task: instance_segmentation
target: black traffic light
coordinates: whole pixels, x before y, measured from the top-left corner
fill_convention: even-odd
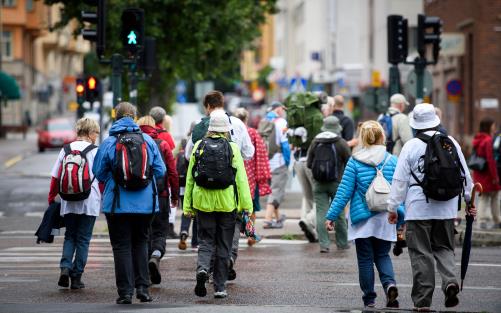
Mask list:
[[[106,0],[85,0],[84,2],[91,6],[97,6],[97,12],[85,11],[81,11],[81,16],[83,21],[91,24],[96,24],[96,29],[83,29],[82,34],[84,39],[94,42],[96,42],[96,52],[99,59],[103,56],[105,48],[106,16]]]
[[[146,75],[151,75],[157,66],[156,61],[156,39],[152,37],[146,37],[144,43],[144,48],[139,58],[138,65],[138,70],[143,70]]]
[[[440,38],[442,30],[442,22],[439,17],[431,16],[426,16],[420,13],[418,16],[417,43],[417,49],[419,54],[422,58],[426,58],[426,44],[433,44],[433,63],[436,64],[438,60],[438,54],[439,56],[441,38]]]
[[[408,53],[408,24],[407,19],[405,19],[400,15],[389,15],[387,18],[388,46],[388,62],[395,65],[405,61],[407,57]]]
[[[144,10],[136,8],[128,8],[123,11],[121,18],[121,38],[123,45],[123,47],[133,55],[140,51],[144,45]]]
[[[92,76],[88,76],[85,83],[85,97],[87,102],[88,100],[91,104],[95,101],[99,100],[100,87],[100,83],[98,79],[96,77]]]
[[[75,89],[77,98],[77,102],[80,106],[85,100],[85,83],[84,79],[78,78],[77,77],[76,82]]]

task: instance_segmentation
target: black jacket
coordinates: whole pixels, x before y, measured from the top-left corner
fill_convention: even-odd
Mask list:
[[[60,215],[60,210],[61,204],[58,202],[52,202],[46,210],[43,217],[42,221],[35,234],[37,237],[37,244],[41,244],[39,242],[52,243],[54,239],[54,235],[52,235],[52,229],[59,229],[64,227],[64,219]]]
[[[349,141],[353,139],[355,130],[354,121],[350,118],[348,116],[344,115],[344,112],[340,110],[335,110],[332,115],[337,117],[339,120],[340,124],[342,127],[342,131],[341,136],[347,141]]]

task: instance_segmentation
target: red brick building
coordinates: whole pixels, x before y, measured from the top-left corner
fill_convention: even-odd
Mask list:
[[[439,63],[430,69],[434,76],[434,90],[432,96],[433,103],[440,106],[444,114],[443,119],[445,125],[452,134],[467,139],[478,130],[479,121],[484,117],[489,116],[496,119],[499,127],[501,122],[501,0],[424,0],[424,10],[426,15],[440,17],[443,22],[442,50]],[[458,80],[462,85],[462,93],[458,96],[452,96],[447,93],[447,84],[452,80]]]

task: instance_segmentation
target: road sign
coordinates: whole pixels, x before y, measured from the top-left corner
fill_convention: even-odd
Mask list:
[[[456,79],[452,79],[451,81],[450,79],[446,86],[448,96],[456,96],[461,94],[462,90],[462,85],[460,81]]]
[[[407,79],[406,90],[407,91],[415,98],[417,94],[417,76],[415,70],[412,70],[409,74]],[[431,95],[433,88],[433,81],[432,76],[430,72],[426,70],[424,70],[424,74],[423,93],[424,96],[428,96]]]

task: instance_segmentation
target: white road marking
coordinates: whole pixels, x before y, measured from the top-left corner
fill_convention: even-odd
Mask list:
[[[2,211],[0,211],[0,218],[3,218],[4,216],[4,212]]]
[[[494,287],[490,286],[482,287],[468,286],[464,286],[463,290],[464,289],[475,290],[484,290],[501,291],[501,287]],[[360,287],[359,283],[333,283],[323,281],[328,284],[334,286],[355,287]],[[398,284],[397,287],[400,288],[412,288],[412,284]],[[435,289],[441,289],[441,285],[437,285],[436,284]],[[374,284],[377,286],[382,288],[382,284]]]
[[[484,263],[470,263],[467,265],[471,266],[484,267],[501,267],[501,264]],[[456,263],[457,266],[459,266],[462,264],[460,263]]]
[[[41,217],[39,218],[43,217],[44,213],[45,212],[27,212],[23,215],[26,217]]]
[[[38,282],[41,280],[36,279],[32,279],[18,278],[13,277],[11,278],[0,278],[0,283],[21,283],[34,282]]]
[[[21,161],[23,159],[23,155],[18,155],[10,159],[5,162],[4,161],[4,165],[5,169],[9,168],[13,166],[17,163]]]

